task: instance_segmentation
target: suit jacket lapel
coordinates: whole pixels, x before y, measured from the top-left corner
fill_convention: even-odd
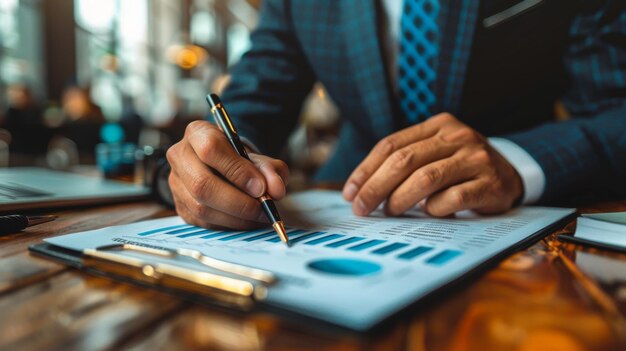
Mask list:
[[[355,81],[365,113],[369,119],[375,136],[379,139],[391,134],[394,130],[394,126],[387,73],[385,67],[379,37],[375,0],[344,0],[342,4],[343,32],[346,42],[346,46],[351,74]]]
[[[465,77],[470,57],[480,4],[480,0],[452,0],[447,5],[446,11],[444,15],[447,21],[441,46],[440,61],[440,67],[438,71],[438,78],[437,89],[439,105],[440,110],[456,114],[459,112],[465,81]]]

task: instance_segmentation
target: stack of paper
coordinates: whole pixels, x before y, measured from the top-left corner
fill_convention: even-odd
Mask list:
[[[565,240],[617,250],[626,251],[626,212],[615,212],[611,213],[583,214],[577,221],[577,228],[574,237],[560,236]]]

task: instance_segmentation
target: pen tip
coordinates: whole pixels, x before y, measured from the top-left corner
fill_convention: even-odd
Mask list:
[[[282,221],[278,221],[274,223],[273,226],[275,230],[278,234],[283,242],[288,246],[289,246],[289,239],[288,237]]]

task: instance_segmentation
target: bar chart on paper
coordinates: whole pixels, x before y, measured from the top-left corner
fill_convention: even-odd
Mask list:
[[[185,224],[180,217],[170,217],[49,239],[49,243],[79,250],[87,246],[98,246],[122,242],[169,248],[190,248],[216,258],[272,271],[279,277],[279,283],[269,289],[267,303],[357,330],[365,330],[392,313],[454,280],[503,251],[534,235],[551,224],[571,214],[572,210],[551,208],[521,208],[501,216],[483,217],[470,213],[458,213],[455,218],[433,219],[416,210],[400,218],[388,218],[377,212],[369,217],[352,216],[350,205],[336,192],[314,191],[292,195],[278,205],[287,225],[291,246],[285,245],[271,227],[248,231],[234,231],[206,229]]]
[[[311,248],[326,249],[327,253],[340,255],[345,252],[359,252],[364,257],[370,256],[379,258],[385,256],[402,261],[410,261],[426,255],[430,257],[423,262],[428,265],[439,266],[447,264],[464,253],[457,249],[437,249],[435,245],[412,245],[407,242],[379,239],[370,239],[364,236],[337,233],[332,231],[308,230],[288,228],[288,234],[293,248]],[[237,248],[243,251],[247,248],[253,252],[263,249],[270,251],[273,245],[280,246],[284,245],[273,229],[268,228],[252,231],[240,232],[209,230],[185,224],[153,229],[136,234],[146,243],[159,244],[177,243],[177,247],[190,245],[195,247],[204,245],[217,246],[224,248]],[[342,223],[342,229],[349,225],[355,226],[351,230],[358,231],[360,225],[369,221],[356,219],[351,223]],[[332,273],[333,265],[326,265],[325,268],[317,267],[316,269]],[[349,274],[337,264],[338,274],[344,275]],[[337,261],[346,263],[344,258]],[[359,276],[361,271],[357,271]]]

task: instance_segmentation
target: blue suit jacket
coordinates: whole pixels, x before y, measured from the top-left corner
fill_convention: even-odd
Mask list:
[[[457,27],[447,27],[443,37],[437,87],[438,111],[450,112],[485,135],[506,137],[521,146],[535,158],[546,174],[546,186],[542,202],[569,200],[590,195],[598,197],[604,194],[624,196],[626,189],[626,1],[616,0],[451,0],[446,15]],[[342,123],[339,142],[333,156],[317,174],[319,180],[343,181],[379,139],[407,126],[391,88],[380,39],[381,3],[373,0],[264,0],[259,27],[252,34],[252,48],[232,71],[232,82],[222,96],[241,132],[267,154],[274,155],[283,147],[289,133],[296,124],[302,102],[316,80],[321,82],[341,111]],[[565,122],[554,122],[554,104],[558,99],[563,102],[573,118]],[[520,4],[531,6],[525,11],[514,13]]]

